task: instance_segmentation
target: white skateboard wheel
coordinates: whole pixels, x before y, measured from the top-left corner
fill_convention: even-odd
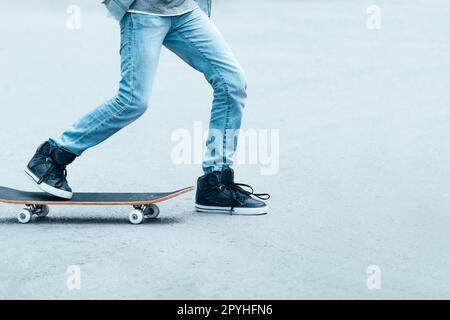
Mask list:
[[[144,216],[143,211],[139,209],[136,209],[129,213],[129,219],[130,223],[135,224],[141,224],[144,218]]]
[[[28,209],[24,208],[18,213],[17,218],[19,223],[26,224],[30,222],[32,217],[32,212]]]

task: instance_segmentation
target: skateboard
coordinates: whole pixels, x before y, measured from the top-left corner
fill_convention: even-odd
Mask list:
[[[19,223],[25,224],[31,221],[33,216],[44,217],[49,214],[49,205],[96,205],[105,206],[130,205],[134,208],[129,214],[128,218],[130,223],[138,225],[143,222],[144,218],[154,219],[159,216],[160,211],[156,203],[168,200],[194,190],[194,187],[188,187],[173,192],[153,193],[74,193],[72,199],[68,200],[63,199],[41,192],[29,192],[0,186],[0,202],[11,204],[22,204],[26,206],[17,214],[17,219]]]

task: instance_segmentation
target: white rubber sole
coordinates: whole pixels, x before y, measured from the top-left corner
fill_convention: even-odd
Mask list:
[[[196,211],[206,213],[219,213],[235,215],[263,215],[267,214],[269,209],[267,205],[265,207],[255,208],[234,208],[232,211],[231,207],[225,207],[207,206],[196,204],[195,207],[196,207]]]
[[[27,168],[25,168],[25,172],[29,178],[31,178],[36,186],[43,191],[54,196],[61,198],[70,200],[73,196],[73,193],[55,188],[45,183],[38,184],[39,179]]]

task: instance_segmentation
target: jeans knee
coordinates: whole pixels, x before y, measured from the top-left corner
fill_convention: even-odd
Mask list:
[[[120,93],[115,97],[115,102],[117,105],[121,110],[133,115],[137,118],[141,116],[145,113],[148,108],[148,103],[146,99],[144,99],[131,95],[126,95],[122,93]]]
[[[226,84],[225,84],[228,94],[234,99],[245,99],[247,96],[247,80],[244,72],[240,69],[237,70],[229,74],[225,79]]]
[[[234,77],[235,78],[234,83],[233,90],[241,96],[246,96],[247,92],[247,80],[245,74],[243,70],[238,70],[240,71],[237,71]]]
[[[131,104],[130,109],[134,110],[135,113],[139,116],[143,115],[146,111],[147,111],[148,107],[147,101],[143,100],[135,100],[134,103]]]
[[[223,74],[216,74],[213,78],[209,79],[209,81],[213,88],[216,96],[225,96],[234,100],[242,100],[247,98],[247,82],[245,74],[241,69],[237,69],[229,73]]]

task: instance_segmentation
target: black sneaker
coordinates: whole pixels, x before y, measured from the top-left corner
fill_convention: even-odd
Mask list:
[[[68,152],[57,147],[52,147],[49,141],[41,144],[25,169],[26,174],[33,179],[40,189],[52,195],[66,199],[71,199],[73,195],[72,190],[68,184],[66,177],[67,175],[66,166],[75,160],[76,155]]]
[[[220,171],[212,172],[199,177],[197,182],[196,201],[196,210],[200,212],[209,212],[226,213],[244,215],[260,215],[268,213],[268,206],[263,200],[267,200],[271,197],[267,193],[255,194],[252,187],[248,185],[234,182],[234,172],[231,168],[227,167]],[[243,187],[250,189],[246,191]],[[253,196],[262,200],[259,200],[252,197]]]

